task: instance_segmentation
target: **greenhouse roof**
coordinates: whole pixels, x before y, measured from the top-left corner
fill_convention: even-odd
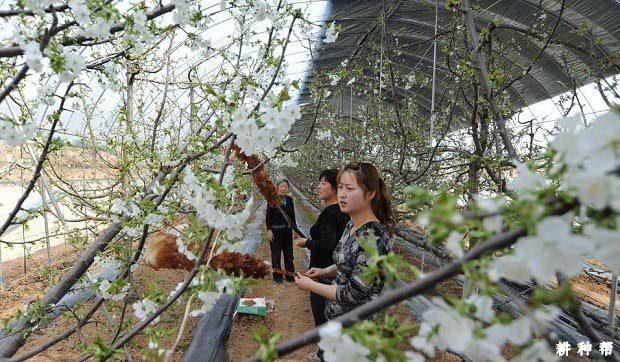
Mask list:
[[[501,48],[502,54],[498,60],[511,78],[520,75],[533,63],[528,74],[510,84],[507,90],[513,103],[518,107],[523,107],[555,96],[593,81],[594,75],[604,77],[620,73],[620,2],[616,0],[483,0],[474,2],[477,28],[487,27],[495,21],[500,24],[494,31],[502,45],[493,42],[493,52]],[[322,45],[314,56],[313,69],[306,83],[317,80],[326,87],[331,85],[326,73],[341,66],[342,62],[355,63],[363,67],[363,77],[356,79],[355,84],[368,88],[367,79],[378,79],[375,64],[386,61],[380,54],[386,54],[384,47],[391,46],[391,60],[402,75],[412,72],[420,73],[431,79],[433,64],[433,42],[435,31],[435,15],[438,15],[436,95],[441,95],[452,74],[446,66],[449,55],[441,48],[449,44],[454,16],[461,17],[460,13],[447,9],[445,0],[437,2],[429,0],[390,1],[332,1],[328,23],[334,21],[341,29],[336,42]],[[398,103],[414,95],[421,114],[430,114],[432,82],[428,81],[409,88],[397,83],[395,95]],[[346,111],[355,104],[364,103],[363,97],[350,97],[345,92]],[[394,94],[386,81],[381,89],[385,101],[392,103]],[[309,90],[305,87],[299,97],[300,104],[312,103]],[[298,122],[293,133],[307,129],[310,116],[306,114],[303,122]],[[594,62],[595,58],[608,61],[612,65],[602,70]],[[592,38],[577,31],[586,23],[592,31]],[[553,36],[548,42],[548,33],[554,29]],[[385,11],[385,27],[381,18]]]

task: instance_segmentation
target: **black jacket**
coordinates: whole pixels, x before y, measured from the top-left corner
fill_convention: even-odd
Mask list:
[[[310,238],[306,241],[306,246],[311,252],[310,263],[310,267],[315,267],[324,268],[334,264],[332,255],[337,245],[350,218],[348,215],[341,212],[338,204],[334,204],[325,208],[320,214],[314,225],[310,229]]]
[[[266,224],[267,230],[272,230],[272,228],[278,229],[278,227],[289,226],[284,217],[276,207],[272,207],[268,205],[266,213]],[[293,200],[290,196],[286,196],[283,198],[281,197],[282,202],[281,204],[282,208],[292,221],[294,225],[296,225],[296,221]]]

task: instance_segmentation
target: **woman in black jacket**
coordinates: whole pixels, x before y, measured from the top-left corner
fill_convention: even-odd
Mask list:
[[[338,204],[337,195],[337,183],[338,169],[326,169],[320,175],[317,189],[318,197],[325,203],[326,207],[320,214],[314,225],[310,229],[310,239],[299,238],[294,241],[298,247],[306,247],[311,251],[310,262],[310,268],[326,268],[334,264],[333,253],[337,245],[350,218],[347,214],[342,213]],[[315,293],[310,293],[311,306],[316,326],[320,325],[326,322],[324,314],[326,302],[324,297]],[[329,280],[320,280],[324,283],[329,284]]]
[[[293,249],[293,235],[292,237],[293,230],[277,207],[267,206],[266,217],[266,226],[270,243],[272,262],[272,266],[281,271],[281,256],[284,255],[284,260],[285,270],[292,273],[295,273]],[[287,195],[289,184],[287,180],[284,179],[277,182],[277,190],[281,200],[281,208],[287,215],[294,225],[296,225],[296,221],[293,201],[291,197]],[[282,283],[282,273],[273,272],[273,280],[278,283]],[[286,276],[287,281],[294,282],[293,276]]]

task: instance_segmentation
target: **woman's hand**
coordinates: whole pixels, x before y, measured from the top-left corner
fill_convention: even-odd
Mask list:
[[[295,275],[295,282],[298,287],[303,290],[308,291],[312,291],[313,287],[316,282],[307,276],[304,275],[298,272]]]
[[[322,278],[325,274],[325,270],[323,268],[319,268],[313,267],[305,273],[306,276],[313,279],[318,279]]]
[[[296,238],[295,240],[295,244],[299,247],[303,248],[306,247],[307,238]]]
[[[267,235],[268,233],[268,239],[271,243],[274,239],[274,236],[272,230],[268,230]]]

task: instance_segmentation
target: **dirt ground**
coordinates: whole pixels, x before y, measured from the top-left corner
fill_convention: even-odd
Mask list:
[[[26,272],[24,275],[24,263],[23,258],[14,259],[3,263],[3,275],[6,283],[4,287],[0,287],[0,319],[9,317],[22,307],[25,301],[32,300],[39,296],[57,280],[59,276],[72,266],[74,260],[76,255],[72,252],[71,248],[63,245],[59,245],[51,248],[53,273],[51,273],[47,267],[47,254],[45,250],[41,250],[28,256],[26,260]]]
[[[30,267],[27,274],[15,275],[15,273],[24,273],[21,269],[21,260],[15,260],[5,263],[5,276],[10,276],[5,288],[0,290],[0,318],[4,319],[12,315],[23,306],[24,301],[33,300],[42,295],[50,286],[49,276],[42,277],[40,269],[46,266],[46,251],[40,251],[32,257],[42,259],[42,266],[38,270]],[[91,322],[82,328],[80,334],[75,334],[68,339],[59,343],[50,349],[28,361],[77,361],[83,351],[80,347],[82,340],[91,345],[96,336],[108,341],[114,336],[115,330],[109,326],[102,307],[95,314]],[[164,290],[172,290],[185,276],[186,272],[179,270],[163,270],[157,271],[141,265],[132,275],[131,286],[126,314],[126,319],[135,321],[131,304],[138,299],[151,288],[160,288]],[[75,324],[75,320],[69,315],[62,315],[41,331],[32,335],[18,353],[27,351],[46,342]],[[162,339],[162,347],[170,348],[179,330],[185,307],[185,302],[182,303],[164,313],[158,325],[171,332]],[[61,249],[65,246],[52,247],[54,268],[61,271],[52,277],[54,281],[72,265],[77,253],[66,253]],[[197,318],[188,318],[182,339],[172,360],[180,362],[184,350],[190,343],[194,326],[197,322]],[[143,335],[128,344],[127,351],[133,358],[141,359],[142,352],[147,343]],[[106,304],[107,314],[113,321],[117,321],[121,314],[122,303]],[[92,305],[92,300],[76,310],[76,314],[84,312]],[[121,352],[113,360],[127,360]]]
[[[263,297],[274,300],[275,304],[274,311],[269,313],[264,317],[237,314],[234,319],[229,342],[229,355],[232,362],[242,361],[255,354],[258,349],[258,345],[252,338],[252,330],[259,326],[265,326],[269,332],[279,331],[282,335],[280,341],[286,340],[313,327],[314,323],[310,306],[309,293],[298,288],[294,284],[285,281],[281,284],[275,283],[271,278],[260,280],[259,282],[248,290],[245,297]],[[304,361],[307,355],[316,349],[315,344],[301,349],[278,360],[283,361]],[[304,253],[302,248],[295,248],[295,267],[297,271],[306,271],[307,269],[304,265]],[[259,245],[255,251],[255,255],[266,260],[270,260],[269,244],[265,241]]]

